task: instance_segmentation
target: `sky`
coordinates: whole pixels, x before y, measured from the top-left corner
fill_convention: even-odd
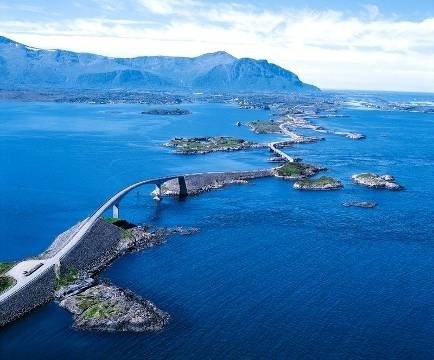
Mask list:
[[[297,73],[303,81],[314,84],[324,89],[356,89],[434,92],[434,0],[369,0],[365,1],[337,0],[250,1],[240,0],[223,1],[179,0],[54,0],[21,0],[17,2],[0,0],[0,34],[30,46],[41,48],[57,48],[116,57],[130,57],[146,55],[193,56],[223,50],[237,57],[249,57],[268,60]]]

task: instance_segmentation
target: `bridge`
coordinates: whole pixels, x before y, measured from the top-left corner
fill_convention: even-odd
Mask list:
[[[296,162],[296,159],[290,156],[281,150],[276,147],[278,146],[282,146],[290,144],[292,144],[287,141],[279,141],[277,142],[273,142],[268,144],[268,146],[272,152],[285,159],[289,162]]]
[[[157,188],[157,196],[161,194],[161,185],[169,180],[178,179],[179,187],[180,191],[178,196],[183,197],[188,195],[186,183],[184,174],[181,176],[171,176],[145,180],[133,184],[123,189],[111,197],[92,214],[78,225],[70,236],[69,241],[54,255],[46,259],[31,259],[22,261],[18,263],[5,274],[15,279],[16,283],[10,288],[0,295],[0,303],[4,302],[22,289],[53,268],[58,272],[62,258],[78,243],[88,231],[108,209],[112,208],[113,218],[119,218],[120,206],[120,202],[128,193],[137,188],[145,185],[154,184]]]
[[[61,265],[68,264],[68,257],[83,244],[82,240],[91,234],[105,212],[112,208],[113,218],[119,218],[120,212],[120,202],[128,193],[142,186],[152,184],[156,186],[155,197],[160,198],[162,194],[161,188],[163,183],[177,181],[179,187],[175,190],[178,197],[184,197],[190,193],[195,193],[199,189],[214,185],[219,182],[230,183],[237,180],[258,178],[272,175],[271,169],[231,172],[219,172],[197,173],[148,179],[133,184],[119,191],[106,201],[88,217],[58,237],[62,237],[62,243],[59,250],[46,252],[47,257],[26,259],[16,264],[4,275],[12,277],[16,281],[14,285],[0,295],[0,327],[38,306],[52,299],[56,280],[56,276],[60,274]]]
[[[14,265],[5,275],[12,277],[16,283],[0,295],[0,327],[38,306],[52,299],[56,282],[56,278],[60,273],[61,265],[68,264],[68,258],[84,245],[89,243],[81,241],[92,234],[97,228],[103,214],[111,208],[113,218],[119,218],[121,200],[130,192],[142,186],[152,184],[156,186],[155,196],[158,200],[162,194],[161,188],[164,183],[178,180],[175,194],[172,189],[171,195],[182,197],[188,196],[189,192],[194,193],[199,189],[212,187],[219,182],[223,184],[249,179],[273,175],[272,169],[248,171],[196,173],[156,178],[137,182],[119,191],[106,201],[88,217],[58,237],[62,239],[60,249],[46,252],[44,256],[24,260]],[[296,160],[276,148],[279,144],[283,146],[286,142],[275,142],[268,145],[272,151],[292,162]],[[90,242],[97,246],[97,251],[101,252],[98,243]],[[118,241],[119,237],[114,239]]]

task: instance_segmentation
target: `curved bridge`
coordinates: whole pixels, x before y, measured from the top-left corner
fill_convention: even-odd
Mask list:
[[[119,204],[123,197],[133,190],[144,185],[152,184],[156,185],[159,191],[162,184],[169,180],[178,179],[180,191],[179,197],[187,196],[187,189],[184,175],[181,176],[172,176],[145,180],[133,184],[123,189],[111,197],[92,214],[80,223],[69,236],[69,241],[52,257],[45,259],[34,259],[21,261],[5,274],[12,277],[16,280],[16,284],[0,295],[0,303],[2,303],[25,287],[30,284],[53,268],[57,271],[60,265],[62,259],[83,237],[88,231],[109,208],[113,207],[113,218],[119,218]]]
[[[285,141],[280,141],[276,142],[273,142],[268,144],[268,148],[269,146],[270,150],[276,154],[285,159],[289,162],[293,162],[297,161],[292,157],[288,155],[284,152],[276,147],[277,146],[281,145],[285,145],[289,142]]]
[[[18,263],[5,274],[16,279],[16,284],[0,295],[0,327],[18,316],[13,317],[7,304],[26,303],[25,309],[20,305],[20,312],[24,313],[52,298],[55,284],[55,275],[59,273],[60,266],[65,263],[67,257],[96,224],[104,213],[111,208],[113,209],[113,217],[118,219],[120,204],[123,197],[133,190],[144,185],[153,184],[157,186],[157,196],[161,196],[161,185],[171,180],[178,180],[179,189],[178,196],[183,197],[188,196],[187,179],[192,191],[197,187],[204,187],[225,179],[231,181],[243,179],[250,179],[272,175],[270,169],[263,170],[228,172],[219,172],[197,173],[149,179],[135,183],[123,189],[111,197],[88,217],[65,233],[61,234],[65,239],[63,246],[51,256],[44,258],[35,258],[22,261]],[[40,290],[41,279],[51,284],[51,291]],[[31,303],[27,298],[29,294],[36,299]],[[39,290],[45,295],[40,295]]]

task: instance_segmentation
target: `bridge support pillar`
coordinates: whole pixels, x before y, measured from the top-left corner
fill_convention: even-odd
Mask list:
[[[161,201],[161,186],[160,184],[156,184],[156,187],[154,191],[153,190],[154,197],[152,198],[156,201]]]
[[[114,204],[112,208],[113,211],[112,216],[115,219],[119,219],[119,203],[115,204]]]
[[[179,178],[178,176],[179,192],[179,196],[180,198],[184,198],[184,197],[188,196],[188,192],[186,184],[185,177],[184,176],[180,176]]]

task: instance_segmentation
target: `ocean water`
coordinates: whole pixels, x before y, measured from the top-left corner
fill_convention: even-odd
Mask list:
[[[0,359],[67,359],[378,359],[432,359],[434,355],[434,213],[433,209],[434,115],[345,109],[346,118],[322,119],[317,122],[327,128],[361,132],[367,135],[366,140],[356,141],[329,134],[323,142],[288,148],[288,153],[328,168],[327,173],[343,181],[345,189],[335,192],[296,192],[291,183],[277,179],[256,180],[247,185],[236,185],[181,201],[167,198],[157,204],[148,196],[153,187],[145,187],[129,195],[121,205],[121,215],[138,222],[152,223],[157,226],[198,226],[202,231],[192,236],[175,236],[159,247],[126,256],[116,261],[102,276],[152,301],[160,308],[172,314],[170,324],[159,333],[115,334],[77,331],[73,329],[71,316],[55,304],[50,303],[0,331]],[[252,134],[247,128],[234,126],[235,122],[269,118],[270,112],[237,109],[229,105],[185,104],[194,114],[186,117],[158,117],[139,115],[146,107],[138,105],[100,105],[21,103],[1,103],[0,122],[0,224],[1,259],[11,260],[33,255],[44,250],[56,235],[87,215],[115,191],[134,181],[159,175],[269,167],[267,150],[188,156],[176,155],[160,145],[173,136],[232,135],[265,142],[279,136]],[[377,191],[354,186],[350,175],[362,171],[392,174],[407,190],[400,192]],[[344,208],[342,202],[370,200],[380,203],[376,209]]]

